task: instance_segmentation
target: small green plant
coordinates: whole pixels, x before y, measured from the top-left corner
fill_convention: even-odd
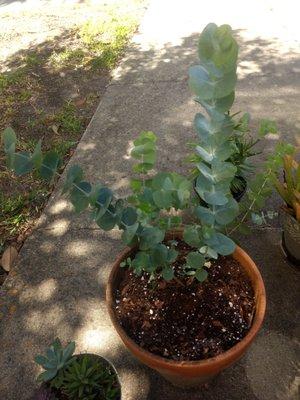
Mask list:
[[[79,133],[82,129],[82,124],[80,119],[76,114],[76,108],[72,102],[66,102],[59,113],[55,116],[55,122],[59,125],[62,130],[70,134],[75,134]]]
[[[298,222],[300,222],[300,165],[295,158],[296,150],[291,154],[285,154],[282,161],[283,162],[284,180],[282,183],[277,174],[272,174],[272,181],[277,191],[284,201],[286,205],[285,209],[289,213],[295,217]]]
[[[60,373],[55,377],[51,383],[51,386],[61,390],[71,400],[92,400],[96,399],[111,400],[115,399],[119,394],[119,388],[117,384],[115,373],[112,372],[108,366],[106,366],[99,360],[90,355],[87,354],[80,357],[75,356],[67,367],[60,371]]]
[[[36,363],[42,366],[45,371],[38,376],[38,380],[44,382],[48,382],[52,380],[56,376],[60,370],[69,364],[73,355],[75,348],[75,342],[70,342],[64,349],[59,339],[56,339],[47,350],[45,355],[39,355],[35,357]]]
[[[74,356],[75,342],[71,342],[64,349],[57,338],[46,352],[46,356],[37,356],[34,360],[46,370],[38,376],[38,380],[44,382],[37,395],[37,400],[55,400],[57,395],[60,399],[60,394],[71,400],[116,400],[120,398],[120,389],[118,380],[115,371],[109,366],[108,362],[99,359],[99,357],[89,354]]]

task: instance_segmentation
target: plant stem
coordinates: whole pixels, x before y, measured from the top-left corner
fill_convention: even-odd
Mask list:
[[[264,181],[259,190],[257,193],[257,195],[252,201],[249,207],[238,224],[228,233],[230,235],[240,227],[245,221],[249,213],[252,211],[253,207],[254,206],[257,199],[261,193],[265,186],[268,181],[270,175],[272,171],[270,168],[266,173]]]

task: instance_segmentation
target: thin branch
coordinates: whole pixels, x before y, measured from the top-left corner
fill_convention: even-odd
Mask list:
[[[249,207],[238,224],[229,232],[229,236],[230,235],[240,227],[245,221],[248,216],[248,215],[252,210],[258,197],[259,197],[267,182],[268,182],[268,178],[272,171],[270,168],[266,174],[265,179],[258,192],[257,191],[257,196],[253,199]]]

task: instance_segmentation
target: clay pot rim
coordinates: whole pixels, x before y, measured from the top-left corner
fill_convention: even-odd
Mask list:
[[[114,307],[114,295],[113,284],[119,268],[120,268],[120,263],[136,250],[135,248],[126,247],[118,256],[113,265],[109,278],[106,291],[106,300],[110,317],[115,328],[125,344],[137,357],[143,360],[147,360],[152,364],[153,368],[157,367],[175,370],[180,369],[185,369],[189,371],[203,369],[203,370],[212,369],[217,365],[227,365],[231,364],[233,359],[239,358],[238,354],[242,355],[246,350],[257,334],[262,324],[264,318],[266,307],[266,296],[264,284],[260,273],[256,265],[246,252],[237,245],[232,257],[243,259],[244,263],[250,265],[250,268],[254,274],[255,278],[251,279],[252,283],[256,281],[256,289],[253,287],[256,297],[256,308],[251,328],[243,339],[228,350],[217,356],[202,360],[188,361],[179,361],[168,359],[152,353],[142,348],[131,339],[119,323]],[[180,234],[180,230],[173,232],[172,236]]]

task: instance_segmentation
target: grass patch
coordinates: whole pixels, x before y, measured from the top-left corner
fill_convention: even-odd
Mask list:
[[[120,5],[113,6],[106,7],[105,11],[101,17],[90,19],[81,26],[77,28],[74,32],[78,39],[76,43],[70,45],[71,47],[61,49],[52,53],[49,59],[49,64],[58,69],[74,67],[73,68],[109,69],[113,68],[125,49],[129,39],[135,31],[139,21],[133,16],[127,14]]]
[[[23,68],[17,70],[12,72],[8,72],[0,74],[0,94],[1,96],[6,88],[7,90],[10,86],[15,85],[21,84],[26,74]]]
[[[31,68],[39,65],[43,63],[43,61],[42,59],[37,53],[33,52],[28,54],[27,54],[25,58],[25,63],[28,68]]]
[[[68,67],[73,67],[75,68],[79,66],[83,66],[84,65],[85,53],[83,49],[78,48],[73,50],[69,49],[62,49],[59,51],[54,51],[49,58],[49,63],[53,66],[59,69],[59,68]]]
[[[78,134],[82,129],[82,124],[81,119],[77,116],[77,112],[76,108],[72,102],[66,102],[61,111],[56,114],[54,118],[54,120],[58,125],[61,130],[66,133],[73,134]]]

